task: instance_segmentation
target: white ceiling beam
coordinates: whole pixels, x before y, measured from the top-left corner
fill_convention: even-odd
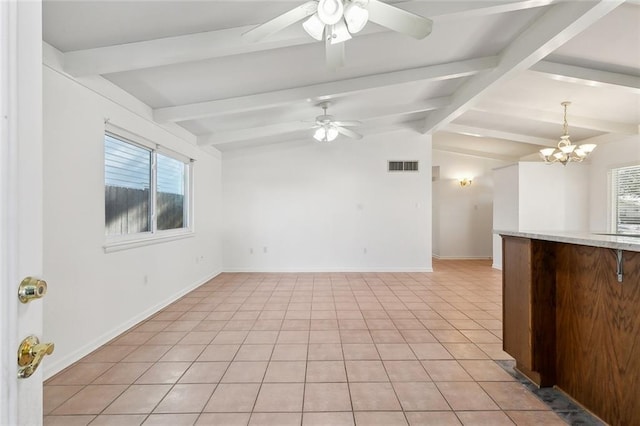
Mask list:
[[[585,85],[592,87],[604,87],[614,89],[624,90],[634,94],[640,94],[640,77],[632,75],[616,73],[588,68],[557,63],[546,61],[540,61],[532,66],[530,70],[541,74],[551,79],[559,81]]]
[[[559,104],[557,112],[551,112],[492,102],[483,102],[480,106],[473,106],[472,110],[494,116],[506,118],[515,118],[528,120],[545,123],[558,124],[562,124],[562,111]],[[638,126],[635,124],[622,123],[588,117],[584,117],[576,116],[570,113],[568,119],[570,128],[578,128],[598,131],[608,133],[613,133],[630,135],[638,133]]]
[[[259,42],[249,42],[242,37],[243,33],[255,27],[255,24],[240,27],[110,46],[65,52],[64,70],[72,76],[99,75],[169,65],[261,51],[291,46],[316,43],[316,41],[300,30],[300,26],[293,25]],[[469,2],[445,2],[429,5],[429,16],[436,21],[462,19],[531,8],[547,5],[551,0],[502,1],[498,0],[491,2],[478,2],[476,7],[469,7]],[[358,36],[388,31],[379,26],[368,25]],[[414,2],[400,2],[393,4],[411,11]]]
[[[519,157],[508,156],[490,152],[481,151],[459,148],[447,146],[444,144],[438,144],[434,143],[432,146],[432,150],[459,154],[468,156],[493,159],[508,162],[512,162],[517,161]]]
[[[300,120],[262,126],[248,127],[203,135],[198,137],[198,145],[213,145],[215,146],[248,140],[249,139],[273,136],[304,130],[309,130],[314,124]],[[362,121],[374,122],[382,119],[396,116],[428,111],[443,107],[448,104],[449,98],[443,97],[409,104],[401,105],[382,106],[369,110],[369,114],[366,118],[362,118]]]
[[[493,129],[449,123],[443,130],[452,133],[457,133],[470,136],[502,139],[517,142],[542,146],[554,147],[557,146],[557,141],[550,139],[521,134],[501,131]]]
[[[425,133],[432,133],[441,129],[467,111],[477,103],[482,95],[507,78],[529,68],[621,4],[624,0],[612,0],[596,2],[586,1],[580,1],[562,2],[549,8],[546,12],[517,37],[513,42],[502,51],[498,66],[489,72],[476,75],[463,84],[454,95],[452,104],[447,108],[436,111],[428,116],[425,122]]]
[[[177,122],[220,115],[251,111],[275,107],[293,102],[307,102],[309,99],[319,101],[373,89],[418,81],[439,81],[469,76],[490,69],[496,65],[496,57],[485,57],[463,61],[372,75],[301,87],[232,98],[161,108],[154,110],[154,119],[159,122]]]

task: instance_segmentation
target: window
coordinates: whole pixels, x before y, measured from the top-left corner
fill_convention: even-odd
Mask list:
[[[115,134],[105,133],[104,143],[105,165],[105,234],[110,237],[136,236],[140,238],[149,238],[173,230],[189,230],[189,192],[190,161],[181,159],[177,156],[138,144]]]
[[[619,168],[611,170],[612,196],[612,227],[614,233],[631,234],[640,234],[640,165]]]

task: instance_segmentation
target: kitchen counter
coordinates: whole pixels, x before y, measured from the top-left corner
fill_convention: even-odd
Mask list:
[[[640,405],[637,401],[640,394],[640,237],[618,236],[584,233],[497,231],[502,236],[503,248],[503,349],[516,359],[516,367],[538,385],[557,387],[610,425],[640,425]]]

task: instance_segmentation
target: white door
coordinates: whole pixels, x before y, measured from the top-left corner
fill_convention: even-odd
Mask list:
[[[43,258],[42,206],[43,202],[42,143],[42,8],[40,0],[0,0],[0,238],[0,425],[38,425],[42,423],[42,366],[28,379],[18,379],[17,353],[20,342],[29,335],[34,335],[44,343],[47,337],[42,335],[42,312],[46,297],[24,304],[18,300],[18,287],[23,278],[30,276],[42,278]]]

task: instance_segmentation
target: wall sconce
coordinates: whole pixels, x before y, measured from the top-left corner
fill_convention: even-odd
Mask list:
[[[461,187],[466,187],[471,185],[472,183],[472,179],[470,178],[462,178],[458,180]]]

